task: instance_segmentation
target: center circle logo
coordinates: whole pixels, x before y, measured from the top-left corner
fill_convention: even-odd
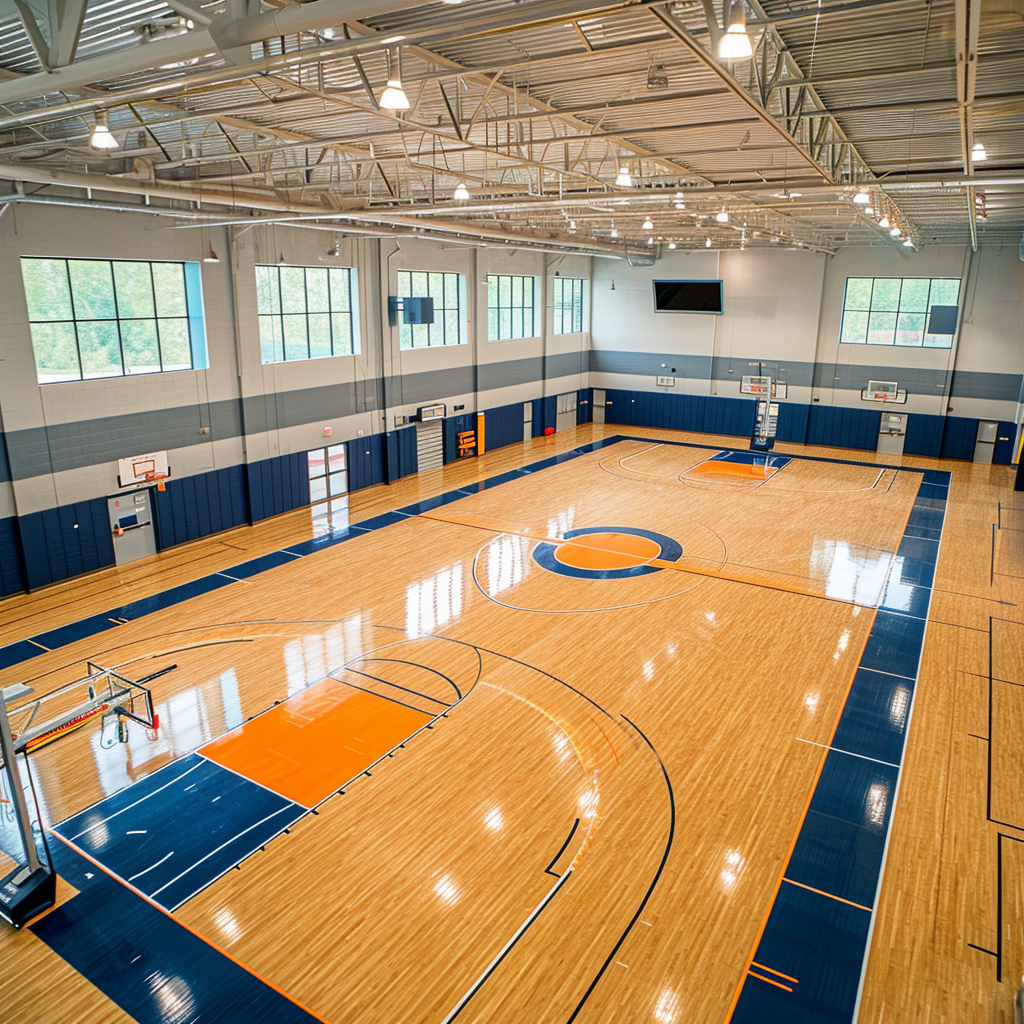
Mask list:
[[[539,543],[533,551],[533,559],[541,567],[564,576],[585,579],[615,579],[635,577],[661,571],[661,567],[649,564],[652,560],[675,561],[682,555],[682,546],[671,538],[651,531],[627,527],[593,527],[566,531],[560,541]]]

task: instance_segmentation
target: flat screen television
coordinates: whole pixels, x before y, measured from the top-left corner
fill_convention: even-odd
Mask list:
[[[723,280],[654,280],[655,312],[702,313],[723,314]]]

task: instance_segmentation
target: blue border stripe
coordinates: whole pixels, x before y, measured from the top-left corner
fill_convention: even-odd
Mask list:
[[[752,960],[778,974],[754,967],[747,974],[730,1024],[760,1024],[777,1021],[789,1024],[848,1024],[855,1018],[866,964],[919,669],[944,518],[950,473],[920,469],[922,481],[886,583],[885,591],[794,848]]]

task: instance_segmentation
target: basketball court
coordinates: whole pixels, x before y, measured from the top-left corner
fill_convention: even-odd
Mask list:
[[[134,680],[174,667],[151,682],[157,731],[128,720],[121,743],[85,726],[32,756],[32,776],[61,878],[78,893],[30,927],[34,935],[126,1012],[148,1021],[154,1012],[133,1002],[148,988],[164,1013],[188,1015],[227,998],[248,999],[254,1019],[394,1021],[737,1021],[849,1019],[858,1001],[899,783],[946,504],[948,472],[827,458],[761,454],[638,436],[612,436],[345,528],[244,575],[209,593],[179,595],[168,605],[6,669],[0,681],[26,683],[38,695],[79,679],[85,657]]]

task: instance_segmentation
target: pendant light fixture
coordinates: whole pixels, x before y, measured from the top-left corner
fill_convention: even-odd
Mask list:
[[[618,174],[615,180],[616,186],[626,188],[632,187],[632,178],[628,166],[624,164],[620,166]]]
[[[653,229],[654,225],[650,215],[647,215],[642,225],[643,229],[648,231]]]
[[[723,205],[720,211],[717,213],[715,218],[717,222],[725,224],[729,222],[729,215],[724,205]]]
[[[884,230],[889,229],[891,225],[889,219],[887,215],[883,213],[882,217],[879,221],[879,227]]]
[[[729,16],[729,23],[725,33],[721,37],[718,44],[718,56],[723,59],[730,60],[741,60],[750,59],[753,55],[753,49],[746,28],[746,6],[744,0],[732,5]]]
[[[108,124],[108,115],[106,111],[101,110],[96,112],[94,127],[90,136],[89,144],[92,148],[100,150],[107,150],[119,148],[119,144],[110,131]]]
[[[866,206],[870,205],[870,194],[867,188],[862,188],[854,195],[853,200],[854,204],[861,206]]]
[[[712,244],[712,240],[710,236],[709,235],[706,239],[705,246],[707,248],[711,248]]]
[[[460,182],[456,187],[453,194],[453,198],[457,201],[464,201],[469,200],[470,196],[468,189],[464,183]]]
[[[386,87],[379,99],[379,105],[382,109],[391,111],[410,110],[410,103],[403,89],[401,79],[401,52],[399,47],[397,65],[397,74],[391,75],[391,55],[389,50],[387,58],[389,73]]]
[[[972,149],[972,162],[978,162],[987,160],[987,154],[984,145],[980,142],[975,142]]]

